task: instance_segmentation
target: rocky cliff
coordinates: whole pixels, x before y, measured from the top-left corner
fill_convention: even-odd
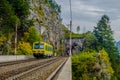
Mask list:
[[[60,14],[61,16],[61,12],[60,8],[62,8],[55,2],[57,1],[51,0],[29,0],[30,4],[30,12],[29,19],[32,19],[34,22],[34,26],[35,24],[36,28],[42,36],[43,37],[43,41],[53,44],[54,46],[58,45],[60,40],[61,40],[63,34],[61,26],[62,26],[62,20]]]

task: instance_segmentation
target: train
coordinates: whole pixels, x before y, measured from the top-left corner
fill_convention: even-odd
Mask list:
[[[46,57],[52,57],[53,55],[53,46],[45,42],[34,42],[33,45],[33,55],[35,58]]]

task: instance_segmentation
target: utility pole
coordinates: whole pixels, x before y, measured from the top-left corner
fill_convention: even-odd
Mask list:
[[[14,47],[15,51],[15,56],[17,53],[17,31],[18,21],[16,21],[15,30],[15,49]]]
[[[69,0],[70,6],[70,51],[69,55],[71,56],[71,52],[73,51],[71,51],[72,47],[72,39],[71,41],[72,33],[72,11],[71,4],[71,0]]]

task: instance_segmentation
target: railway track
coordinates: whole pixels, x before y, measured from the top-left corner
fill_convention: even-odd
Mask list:
[[[20,64],[21,63],[33,61],[38,60],[34,58],[30,59],[22,60],[14,61],[4,62],[0,62],[0,67],[5,66],[16,64]]]
[[[42,60],[33,61],[25,63],[16,64],[3,67],[0,67],[0,71],[3,71],[1,72],[0,73],[0,80],[46,80],[49,75],[62,63],[66,60],[66,58],[60,57],[56,57],[54,58],[53,58]]]
[[[53,73],[52,71],[52,74],[45,80],[57,80],[58,77],[65,64],[67,60],[68,59],[65,59]]]

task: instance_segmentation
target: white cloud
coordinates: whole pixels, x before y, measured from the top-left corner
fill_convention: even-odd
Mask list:
[[[106,11],[103,9],[101,9],[95,6],[89,5],[87,5],[79,1],[80,2],[75,2],[72,6],[73,11],[72,9],[73,13],[75,12],[78,13],[84,13],[88,15],[97,16],[102,15],[99,13],[102,13]]]
[[[119,33],[120,29],[120,5],[119,7],[120,0],[70,0],[72,1],[72,5],[73,21],[73,31],[76,32],[76,26],[80,25],[81,26],[81,30],[83,30],[86,26],[86,30],[91,30],[91,31],[93,30],[93,26],[96,26],[96,24],[99,20],[103,14],[105,14],[109,16],[110,17],[111,25],[112,30],[114,30],[114,36],[116,40],[120,40],[120,31]],[[69,24],[70,18],[70,17],[69,0],[56,0],[58,3],[59,4],[62,6],[62,13],[63,23],[66,24],[64,25]]]
[[[117,31],[115,30],[119,31],[118,30],[120,31],[120,23],[119,25],[120,21],[120,17],[119,19],[111,20],[111,24],[112,30]]]
[[[120,31],[114,31],[114,38],[116,41],[120,41]]]

